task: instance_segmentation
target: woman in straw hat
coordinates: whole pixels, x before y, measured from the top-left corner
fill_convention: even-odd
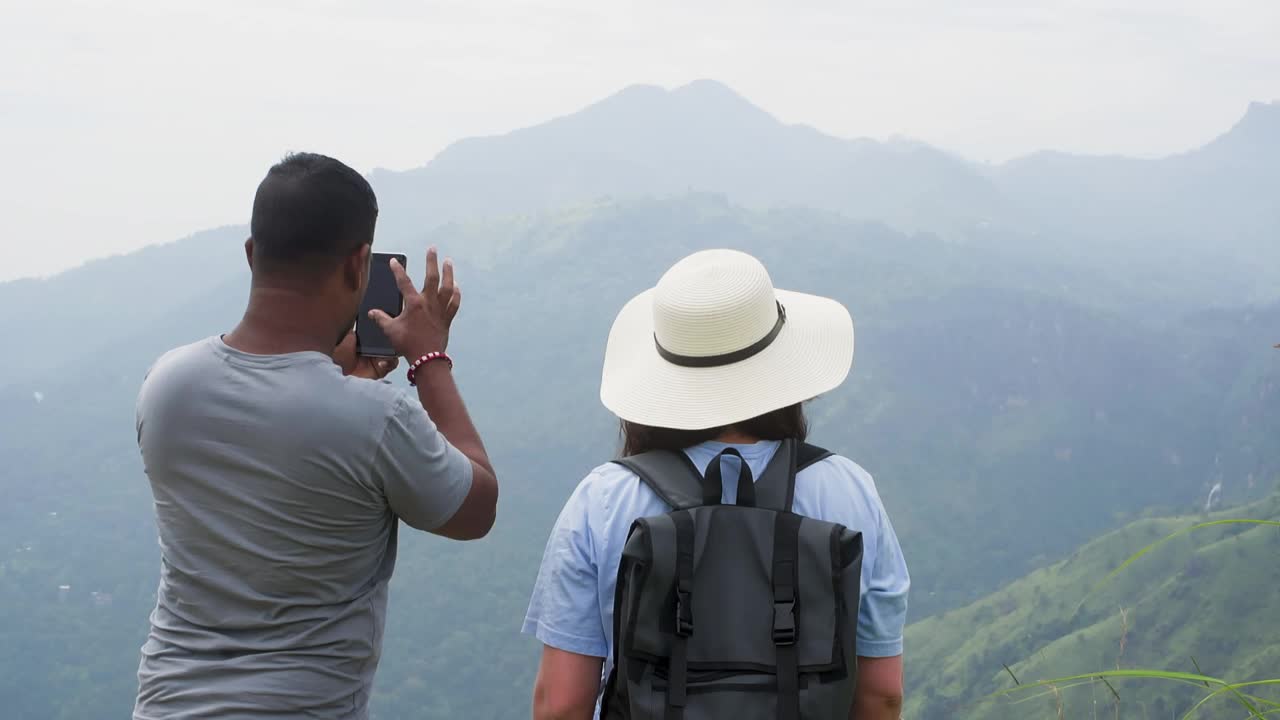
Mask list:
[[[758,479],[783,440],[804,441],[808,430],[801,403],[837,388],[850,372],[854,346],[853,324],[847,310],[834,300],[774,288],[763,264],[747,254],[728,250],[709,250],[693,254],[674,265],[653,288],[632,299],[617,316],[608,339],[601,388],[601,402],[621,419],[626,457],[657,449],[682,451],[701,472],[726,449],[736,449]],[[551,532],[523,629],[544,644],[534,697],[534,718],[591,718],[596,712],[606,663],[613,653],[614,589],[623,546],[635,519],[663,514],[672,509],[649,487],[624,466],[610,462],[593,470],[571,495]],[[909,578],[900,547],[869,473],[848,459],[832,454],[796,474],[792,510],[799,515],[844,525],[863,534],[862,594],[856,624],[858,662],[853,713],[859,720],[898,718],[902,700],[902,642]],[[724,502],[733,502],[736,489],[726,482]]]

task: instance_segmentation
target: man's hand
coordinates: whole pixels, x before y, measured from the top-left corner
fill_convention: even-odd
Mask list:
[[[389,262],[404,301],[403,309],[399,316],[392,318],[381,310],[370,310],[370,316],[382,329],[398,353],[411,361],[431,352],[444,352],[447,347],[451,324],[460,307],[461,291],[455,282],[452,262],[446,259],[443,265],[443,275],[439,267],[436,247],[427,251],[426,276],[422,290],[417,290],[405,271],[394,258]]]
[[[356,336],[354,330],[350,332],[336,348],[333,355],[334,361],[341,368],[344,375],[376,380],[380,380],[395,369],[399,363],[399,358],[391,358],[360,356],[357,352]]]

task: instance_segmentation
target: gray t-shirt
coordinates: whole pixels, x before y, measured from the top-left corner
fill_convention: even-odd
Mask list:
[[[139,394],[137,413],[138,443],[153,492],[162,558],[161,577],[149,636],[142,650],[135,720],[215,717],[224,720],[291,717],[365,718],[383,638],[388,583],[395,562],[398,519],[420,530],[433,530],[453,516],[468,494],[472,479],[471,462],[441,435],[417,399],[388,384],[343,376],[330,357],[312,352],[260,357],[235,350],[216,337],[166,353],[150,371]]]

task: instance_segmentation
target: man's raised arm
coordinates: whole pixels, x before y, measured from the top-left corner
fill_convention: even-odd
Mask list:
[[[427,253],[426,276],[422,290],[415,288],[405,270],[395,260],[391,260],[392,270],[404,299],[404,309],[398,317],[392,318],[377,309],[371,313],[396,350],[410,362],[419,400],[440,434],[470,462],[470,481],[466,496],[451,516],[439,523],[416,523],[401,514],[411,524],[439,535],[460,540],[477,539],[487,534],[494,524],[498,491],[497,479],[483,443],[467,411],[451,372],[452,361],[442,354],[447,350],[450,328],[460,306],[461,290],[455,282],[452,261],[446,260],[441,274],[436,248],[432,248]]]

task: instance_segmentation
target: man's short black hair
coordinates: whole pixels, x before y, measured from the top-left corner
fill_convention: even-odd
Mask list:
[[[257,189],[253,206],[251,225],[255,266],[269,272],[312,271],[327,270],[364,244],[372,242],[378,211],[376,196],[368,182],[355,170],[335,159],[314,153],[293,153],[272,167]]]

